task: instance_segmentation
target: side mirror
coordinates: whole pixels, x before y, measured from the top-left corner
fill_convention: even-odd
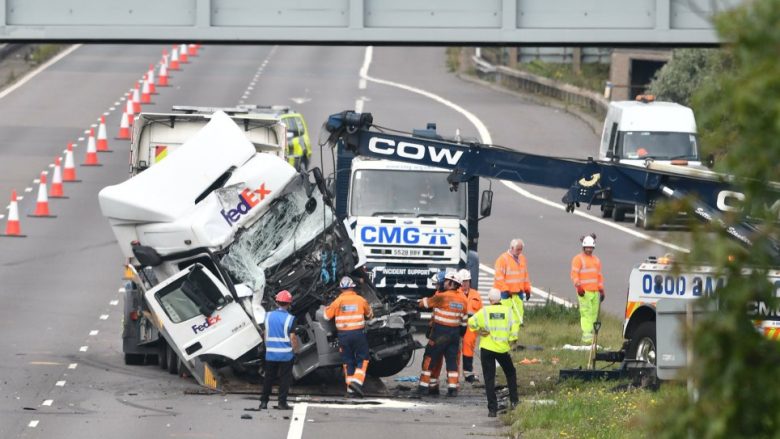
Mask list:
[[[481,217],[486,217],[490,216],[492,210],[492,206],[493,190],[484,190],[481,197],[480,209],[480,213]]]
[[[707,168],[713,168],[715,163],[715,157],[713,153],[710,153],[704,158],[703,163]]]

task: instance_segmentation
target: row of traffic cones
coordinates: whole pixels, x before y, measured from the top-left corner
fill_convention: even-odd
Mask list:
[[[141,104],[151,104],[151,95],[157,94],[156,87],[167,87],[169,78],[167,70],[177,70],[181,68],[180,64],[188,63],[188,56],[196,56],[200,45],[190,44],[174,45],[169,59],[168,52],[164,49],[155,86],[155,70],[154,65],[150,65],[147,72],[131,92],[127,94],[126,108],[122,115],[117,140],[130,140],[130,127],[133,123],[135,115],[141,111]],[[48,202],[49,198],[65,199],[63,182],[78,182],[73,154],[73,143],[69,143],[65,152],[64,169],[60,157],[56,158],[53,167],[53,177],[50,190],[47,190],[47,172],[41,172],[36,207],[34,213],[27,216],[39,218],[55,218],[55,215],[51,215]],[[105,121],[105,117],[101,116],[96,137],[94,128],[90,129],[88,140],[85,160],[82,166],[102,166],[98,159],[98,152],[114,152],[109,149]],[[5,233],[0,236],[15,237],[26,237],[21,232],[21,228],[19,216],[17,191],[13,190],[11,196],[11,202],[8,208],[8,218],[6,224]]]

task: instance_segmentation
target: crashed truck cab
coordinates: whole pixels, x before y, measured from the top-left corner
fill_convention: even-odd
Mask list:
[[[353,272],[360,258],[344,225],[337,221],[325,194],[321,173],[314,171],[315,183],[274,154],[258,153],[229,116],[215,112],[210,122],[167,158],[121,184],[104,188],[99,195],[101,208],[110,223],[124,255],[133,263],[145,303],[144,313],[164,337],[181,362],[203,386],[225,389],[227,381],[219,369],[230,364],[235,372],[255,371],[262,366],[264,350],[262,335],[265,311],[273,308],[273,295],[284,288],[293,293],[292,313],[296,315],[302,344],[293,374],[298,379],[319,368],[340,365],[335,333],[330,323],[318,320],[316,310],[338,295],[337,282],[340,276]],[[378,318],[367,329],[377,374],[398,372],[406,363],[417,346],[411,337],[410,320],[414,313],[389,307],[375,292],[371,284],[360,286]]]

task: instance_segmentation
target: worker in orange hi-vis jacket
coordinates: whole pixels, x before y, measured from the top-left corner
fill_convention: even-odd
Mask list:
[[[524,249],[524,243],[521,238],[511,239],[509,249],[498,257],[495,263],[495,274],[493,287],[501,291],[502,303],[512,309],[520,324],[523,325],[524,309],[523,300],[530,300],[531,292],[531,284],[528,270],[526,257],[522,253]]]
[[[462,349],[462,361],[464,377],[465,381],[472,383],[477,382],[478,378],[473,369],[474,352],[476,347],[477,339],[477,332],[468,328],[463,338]],[[482,308],[482,298],[480,293],[475,289],[471,288],[471,275],[468,269],[460,269],[458,273],[462,281],[461,287],[460,291],[466,296],[467,302],[467,313],[469,318]]]
[[[352,278],[345,276],[341,279],[339,286],[342,292],[330,305],[326,307],[323,314],[326,320],[330,320],[335,318],[335,322],[343,365],[348,396],[363,396],[362,388],[369,361],[369,345],[364,329],[367,319],[373,318],[373,312],[366,299],[355,292],[356,285]]]
[[[593,254],[595,247],[595,235],[591,234],[582,238],[582,252],[572,258],[570,275],[578,297],[581,320],[582,343],[589,344],[593,342],[594,330],[593,325],[597,321],[600,304],[605,298],[604,287],[604,280],[601,268],[601,260]]]
[[[460,361],[459,354],[460,340],[466,329],[467,315],[467,303],[466,298],[459,290],[462,281],[454,270],[445,274],[444,291],[429,297],[421,299],[418,303],[421,308],[432,308],[432,329],[425,350],[419,386],[417,390],[420,395],[428,392],[430,384],[432,361],[443,353],[446,364],[448,388],[447,396],[454,397],[458,395]]]

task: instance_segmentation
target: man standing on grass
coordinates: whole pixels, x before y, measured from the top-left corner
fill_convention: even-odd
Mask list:
[[[510,342],[515,341],[519,330],[519,322],[510,308],[501,303],[501,292],[493,287],[488,294],[490,305],[484,307],[468,320],[469,328],[481,335],[480,346],[480,355],[488,404],[488,417],[497,417],[498,405],[495,389],[496,361],[500,365],[505,375],[509,392],[511,408],[515,407],[518,402],[518,395],[516,373],[510,354]]]
[[[600,259],[593,254],[595,247],[595,233],[582,237],[582,253],[574,256],[571,263],[571,278],[578,296],[582,336],[581,340],[583,344],[589,344],[593,342],[594,330],[593,326],[598,318],[600,303],[605,299],[604,286],[604,280],[602,272]]]

